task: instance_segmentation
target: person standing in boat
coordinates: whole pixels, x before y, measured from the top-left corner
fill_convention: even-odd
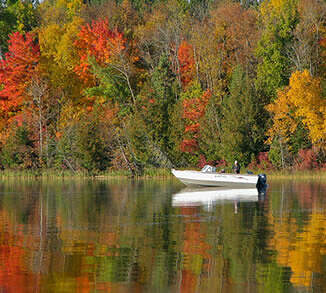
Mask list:
[[[234,173],[239,174],[240,172],[240,168],[241,168],[239,163],[236,161],[235,161],[233,166],[232,167],[232,171],[233,169]]]

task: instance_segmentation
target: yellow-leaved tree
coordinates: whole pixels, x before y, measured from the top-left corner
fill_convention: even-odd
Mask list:
[[[39,29],[39,40],[42,59],[42,67],[46,73],[54,88],[64,89],[69,96],[78,97],[81,95],[81,83],[78,79],[73,70],[79,60],[77,53],[73,45],[81,26],[83,23],[82,19],[76,16],[70,21],[64,24],[50,23],[44,26]]]
[[[308,70],[304,70],[303,72],[297,71],[291,75],[289,86],[286,87],[278,92],[278,98],[271,104],[267,106],[268,111],[273,114],[273,126],[268,130],[269,142],[272,142],[275,137],[280,137],[286,142],[295,131],[300,121],[308,131],[312,144],[318,147],[325,149],[326,145],[326,99],[322,95],[322,90],[320,80],[321,79],[311,76]]]

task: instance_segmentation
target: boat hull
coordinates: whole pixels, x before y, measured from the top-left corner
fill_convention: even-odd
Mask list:
[[[186,185],[191,186],[199,186],[222,187],[238,187],[236,188],[256,187],[258,180],[258,175],[229,174],[221,173],[209,173],[197,171],[188,171],[172,170],[173,175]]]

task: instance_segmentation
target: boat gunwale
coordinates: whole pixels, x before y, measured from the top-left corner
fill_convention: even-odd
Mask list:
[[[172,173],[175,172],[187,172],[194,173],[199,174],[197,173],[204,174],[216,175],[227,176],[225,175],[234,177],[235,176],[258,177],[258,175],[256,174],[252,174],[238,173],[240,174],[234,173],[227,173],[209,172],[205,172],[194,170],[178,170],[172,169]]]

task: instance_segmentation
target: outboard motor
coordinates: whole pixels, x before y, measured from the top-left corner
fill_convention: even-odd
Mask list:
[[[264,194],[266,192],[267,186],[267,179],[266,174],[258,174],[258,180],[256,186],[257,189],[259,194]]]

